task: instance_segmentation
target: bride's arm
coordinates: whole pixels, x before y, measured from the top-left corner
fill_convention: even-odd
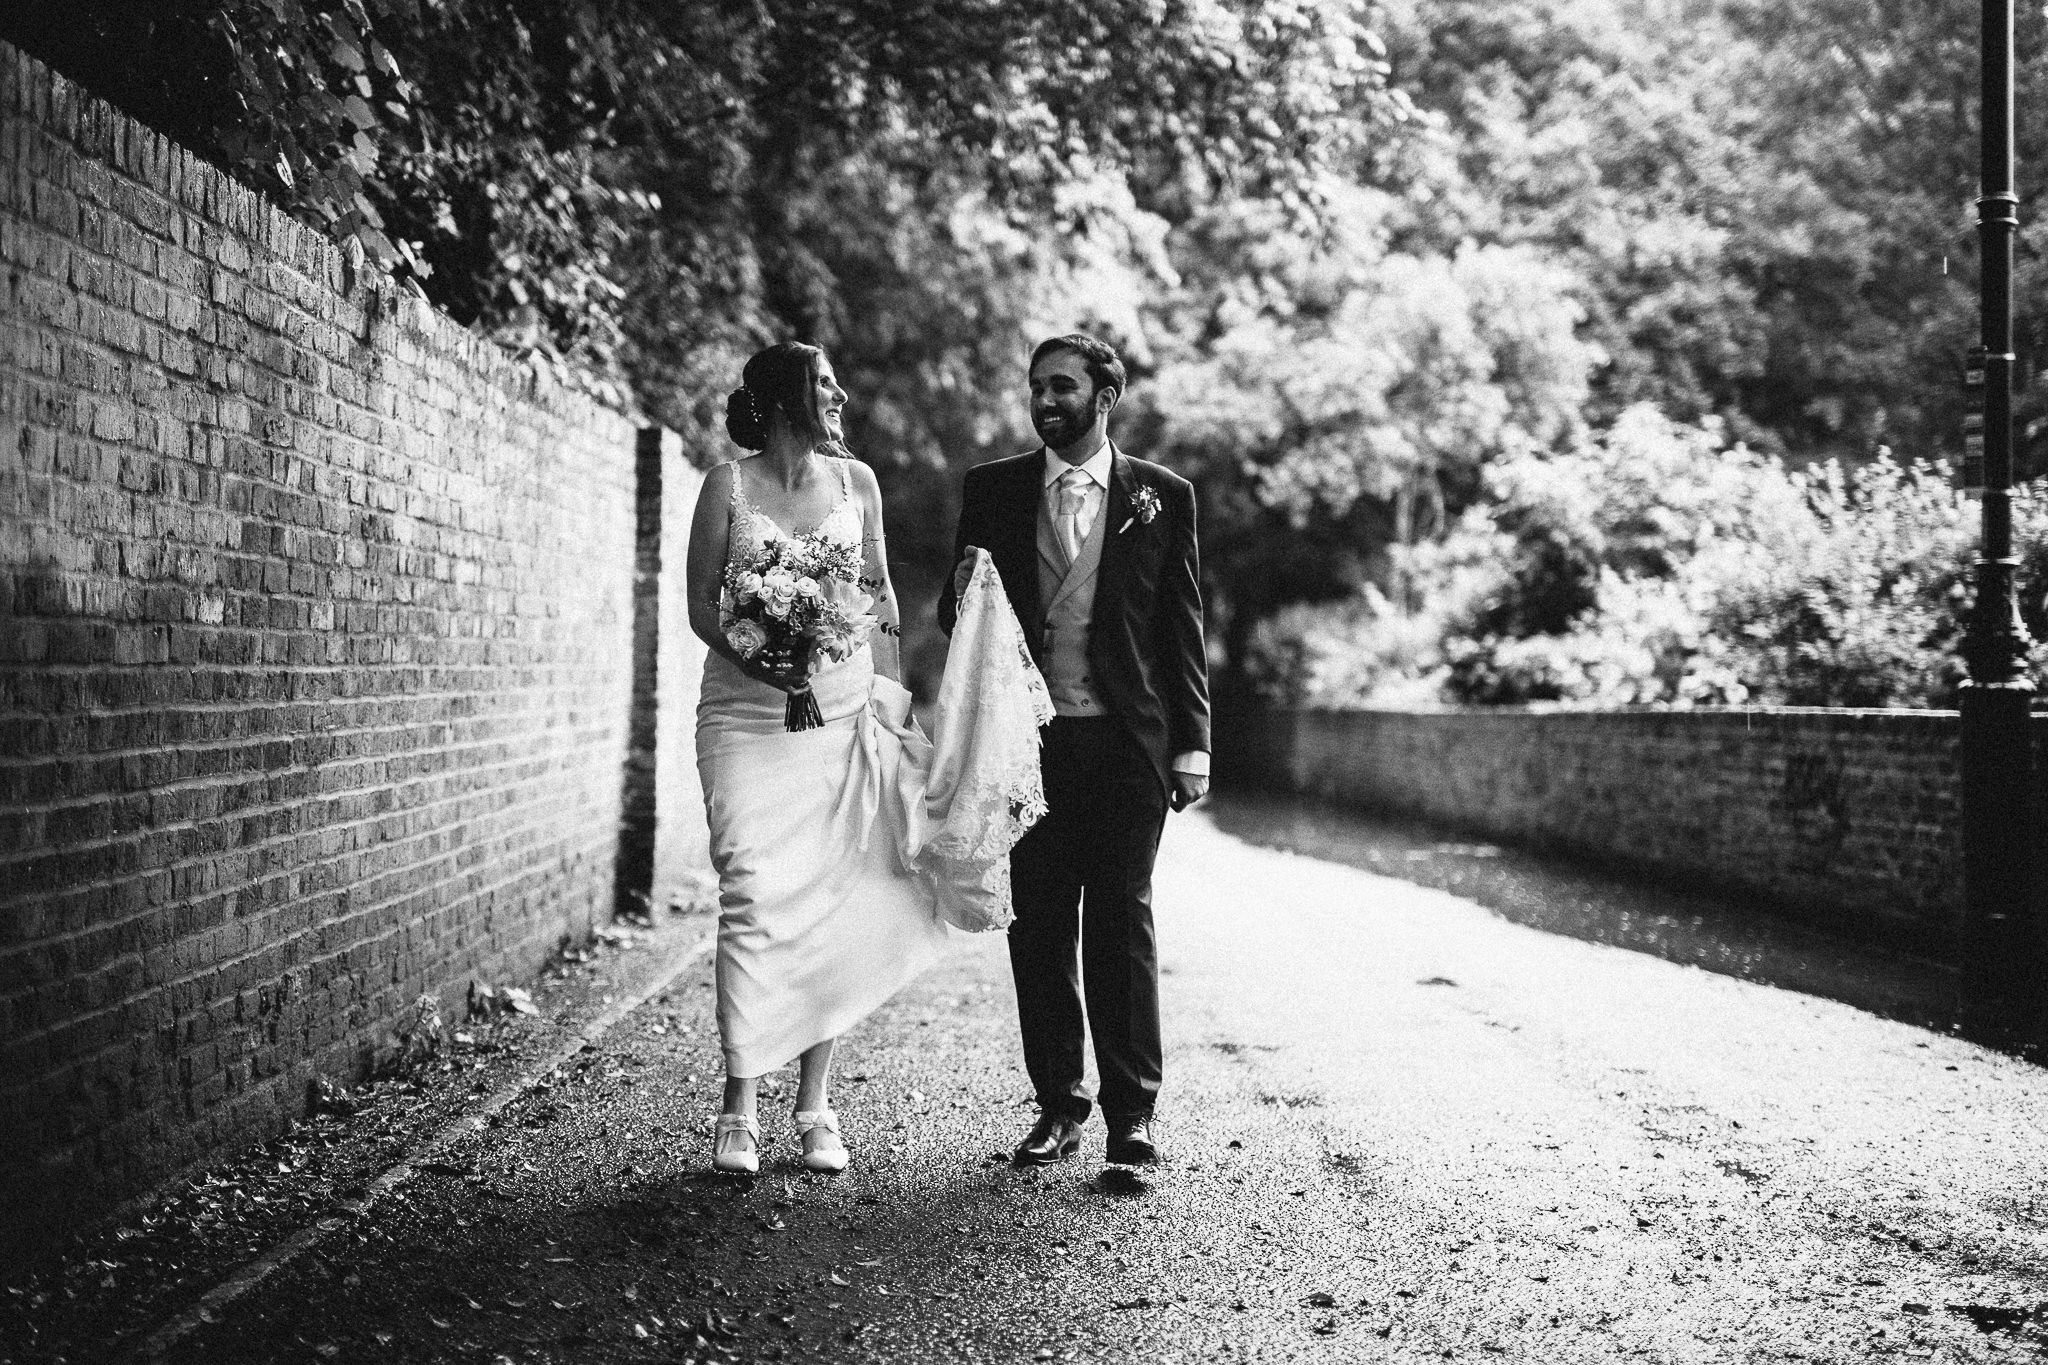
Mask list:
[[[719,597],[729,548],[730,524],[729,508],[734,470],[730,464],[717,465],[705,473],[695,508],[686,563],[686,591],[690,627],[711,651],[724,657],[747,676],[787,691],[791,680],[754,660],[743,659],[726,640],[720,627]]]
[[[872,468],[856,460],[851,464],[856,494],[860,500],[864,530],[862,584],[875,599],[871,610],[880,624],[870,640],[876,672],[900,683],[902,679],[900,640],[901,614],[888,572],[881,493]]]

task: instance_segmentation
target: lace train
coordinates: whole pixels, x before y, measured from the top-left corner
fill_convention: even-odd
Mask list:
[[[1021,630],[990,556],[980,550],[963,594],[935,710],[931,766],[924,798],[926,836],[913,852],[912,863],[932,876],[940,916],[958,927],[973,930],[1003,929],[1014,919],[1008,856],[1011,848],[1047,811],[1039,763],[1040,728],[1055,714],[1048,690],[1028,651]]]

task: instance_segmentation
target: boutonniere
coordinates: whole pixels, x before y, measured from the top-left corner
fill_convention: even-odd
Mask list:
[[[1134,491],[1132,497],[1136,521],[1149,525],[1159,513],[1161,504],[1156,490],[1147,485],[1139,485]],[[1132,519],[1127,519],[1123,526],[1118,529],[1120,534],[1132,524]]]

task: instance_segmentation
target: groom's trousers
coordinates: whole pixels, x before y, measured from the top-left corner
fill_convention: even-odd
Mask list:
[[[1049,812],[1015,845],[1011,857],[1015,919],[1008,932],[1027,1070],[1042,1109],[1081,1121],[1092,1107],[1084,1079],[1084,1026],[1093,1039],[1103,1111],[1111,1120],[1150,1117],[1162,1077],[1156,950],[1151,901],[1152,870],[1167,809],[1164,794],[1146,753],[1120,721],[1106,717],[1055,717],[1045,732],[1040,760]]]

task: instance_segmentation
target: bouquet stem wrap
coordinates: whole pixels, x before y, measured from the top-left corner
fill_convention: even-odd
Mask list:
[[[802,731],[822,727],[823,720],[812,688],[807,684],[788,693],[785,711],[785,730],[792,732]]]

